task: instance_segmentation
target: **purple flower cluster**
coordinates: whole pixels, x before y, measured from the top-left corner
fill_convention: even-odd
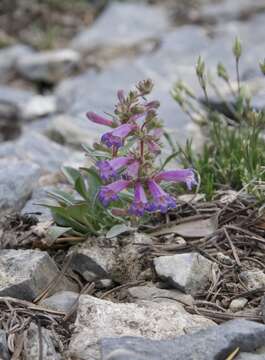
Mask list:
[[[164,213],[176,207],[176,199],[164,190],[159,183],[164,182],[184,182],[190,190],[197,183],[193,169],[181,169],[162,171],[158,171],[155,165],[156,156],[161,152],[161,146],[160,139],[163,132],[162,125],[157,116],[156,109],[160,106],[157,101],[146,102],[145,96],[151,92],[153,85],[149,79],[138,83],[135,91],[130,91],[126,97],[123,90],[118,90],[118,103],[115,108],[115,117],[111,120],[91,112],[87,113],[88,119],[93,122],[111,127],[113,129],[103,134],[101,138],[101,146],[105,146],[112,155],[111,160],[101,160],[96,163],[100,176],[106,184],[101,187],[99,194],[99,199],[105,207],[112,202],[119,200],[119,194],[124,190],[133,190],[134,194],[134,198],[128,209],[128,214],[141,217],[147,212],[153,212],[157,211]]]

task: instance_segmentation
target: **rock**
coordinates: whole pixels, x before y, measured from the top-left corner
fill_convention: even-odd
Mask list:
[[[156,287],[152,286],[137,286],[135,287],[131,287],[127,290],[130,300],[134,302],[143,300],[157,302],[172,302],[180,304],[186,304],[192,306],[193,302],[192,296],[188,295],[176,290],[172,290],[160,289]]]
[[[8,349],[7,338],[6,332],[4,330],[0,329],[0,359],[3,360],[10,360],[11,357]]]
[[[68,313],[72,308],[74,304],[78,301],[79,294],[75,292],[69,291],[62,291],[54,294],[54,295],[43,300],[40,303],[41,306],[47,308],[57,311]]]
[[[89,263],[91,259],[95,263],[106,273],[111,274],[111,273],[116,262],[116,256],[117,248],[113,242],[107,241],[103,238],[98,238],[96,239],[89,239],[77,246],[71,248],[69,252],[70,256],[73,251],[73,257],[72,261],[73,267],[75,262],[78,264],[78,260],[74,260],[76,256],[82,255],[83,259]],[[84,259],[87,258],[87,260]]]
[[[57,50],[48,51],[21,56],[17,62],[17,71],[24,77],[32,81],[40,81],[50,83],[54,83],[58,81],[64,77],[69,75],[72,71],[76,69],[79,64],[80,60],[80,55],[73,50],[69,49],[61,49]]]
[[[59,110],[68,112],[74,115],[81,115],[85,120],[85,112],[91,110],[100,112],[105,111],[110,113],[113,112],[114,105],[117,101],[116,96],[117,89],[123,89],[127,91],[131,88],[140,80],[147,78],[152,78],[155,84],[154,91],[151,98],[157,98],[161,103],[160,115],[169,129],[177,129],[176,138],[185,141],[183,137],[183,132],[187,137],[189,121],[187,117],[172,98],[170,92],[176,81],[180,78],[184,80],[188,80],[194,90],[199,89],[197,84],[195,71],[191,65],[195,64],[197,57],[202,49],[209,47],[209,39],[203,29],[196,26],[184,26],[176,30],[163,35],[161,48],[155,54],[142,56],[133,61],[129,60],[118,61],[114,63],[106,69],[100,72],[90,70],[79,76],[62,81],[56,89]],[[91,128],[91,130],[98,129],[98,125]]]
[[[197,329],[201,329],[213,325],[213,322],[200,316],[193,316],[185,312],[182,307],[176,304],[166,303],[141,302],[141,304],[125,303],[113,303],[108,301],[102,300],[86,295],[82,295],[79,300],[79,304],[75,326],[75,331],[72,337],[69,348],[70,355],[79,359],[100,359],[98,344],[99,339],[103,337],[119,336],[141,336],[159,340],[160,339],[172,339],[181,334],[194,332]]]
[[[194,296],[201,292],[206,287],[210,280],[213,263],[201,255],[196,253],[187,253],[183,254],[179,254],[172,256],[162,256],[154,259],[154,263],[155,269],[159,278],[167,282],[171,286],[193,296]]]
[[[34,95],[31,91],[23,90],[4,85],[0,86],[0,114],[1,118],[10,119],[10,121],[14,121],[21,118],[21,114],[24,108],[30,101]]]
[[[248,299],[241,297],[233,300],[232,300],[229,306],[229,308],[232,312],[236,312],[242,310],[248,302]]]
[[[245,0],[241,0],[240,2],[227,0],[222,1],[217,3],[213,2],[214,3],[208,3],[201,7],[199,11],[198,17],[201,21],[213,23],[218,22],[222,23],[228,21],[249,17],[254,14],[265,10],[265,5],[259,0],[251,0],[253,1]]]
[[[93,26],[82,31],[72,40],[71,47],[83,53],[87,53],[103,51],[106,52],[121,50],[124,52],[127,49],[139,46],[141,43],[145,43],[159,39],[162,33],[170,28],[168,16],[162,7],[154,7],[141,3],[134,4],[132,3],[126,3],[112,2],[106,9],[100,17],[96,21]],[[141,14],[145,14],[144,18]]]
[[[39,166],[29,161],[20,161],[16,159],[12,158],[5,158],[0,160],[0,212],[11,210],[15,211],[19,211],[24,205],[36,185],[37,181],[40,176],[40,170]]]
[[[34,190],[32,194],[31,199],[29,199],[21,211],[22,216],[23,215],[27,215],[32,216],[37,218],[39,222],[43,222],[52,221],[52,215],[49,209],[46,207],[39,205],[40,204],[44,203],[45,200],[47,200],[47,192],[52,191],[56,188],[53,186],[45,186],[47,187],[33,189]]]
[[[0,250],[0,296],[7,296],[30,301],[34,300],[59,274],[59,270],[54,262],[47,253],[35,250]],[[67,279],[63,277],[56,286],[56,289],[52,288],[49,294],[51,295],[60,290],[78,290],[78,286]]]
[[[31,322],[26,334],[24,342],[23,358],[26,360],[35,360],[39,358],[40,350],[40,338],[38,326],[35,323]],[[61,355],[56,352],[54,344],[54,336],[52,332],[43,327],[40,327],[41,334],[42,348],[42,355],[43,359],[52,360],[60,360],[62,359]]]
[[[91,282],[95,281],[97,287],[108,287],[112,285],[111,275],[98,263],[97,258],[97,253],[94,257],[93,252],[88,250],[83,252],[82,250],[77,252],[70,253],[69,256],[72,256],[71,261],[69,267],[75,272],[82,276],[87,282]],[[109,250],[106,250],[106,254],[107,252]],[[106,282],[103,280],[107,280]],[[105,260],[104,261],[105,264]]]
[[[56,101],[54,96],[49,96],[35,95],[29,100],[21,110],[21,115],[22,119],[27,120],[32,120],[49,115],[50,115],[56,112]]]
[[[179,360],[187,359],[206,360],[214,360],[225,359],[237,348],[249,355],[248,359],[252,359],[252,352],[263,345],[265,340],[265,326],[261,324],[245,320],[234,320],[215,327],[209,327],[208,329],[199,331],[194,334],[181,336],[171,340],[152,340],[141,337],[125,336],[127,337],[109,337],[103,338],[100,342],[101,347],[102,360]]]
[[[13,156],[23,160],[29,160],[38,164],[43,172],[54,171],[58,171],[64,161],[73,155],[73,151],[71,151],[60,145],[55,143],[44,136],[34,131],[30,131],[21,136],[21,138],[15,141],[10,141],[0,144],[0,159],[9,156]]]
[[[240,273],[239,275],[241,279],[249,290],[253,290],[257,289],[262,288],[265,286],[265,275],[263,271],[261,270],[248,270]]]
[[[33,50],[29,47],[25,45],[17,44],[19,45],[14,45],[7,47],[4,48],[0,50],[0,82],[3,83],[7,82],[14,74],[15,66],[16,62],[21,56],[28,55],[33,53]]]
[[[95,129],[95,126],[92,126],[91,122],[89,122],[87,118],[78,116],[72,117],[68,115],[60,115],[53,118],[45,132],[48,137],[54,141],[64,145],[68,145],[75,148],[80,149],[82,148],[82,145],[91,145],[100,138],[100,128]]]
[[[51,96],[47,96],[37,95],[27,90],[16,89],[12,87],[8,86],[0,86],[0,116],[1,122],[5,121],[6,125],[7,126],[19,127],[21,121],[27,121],[31,120],[54,113],[56,110],[56,105],[55,98]]]

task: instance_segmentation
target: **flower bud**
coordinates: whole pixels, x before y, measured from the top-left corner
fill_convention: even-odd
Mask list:
[[[218,76],[226,81],[229,81],[229,77],[226,69],[222,63],[218,63],[217,68],[217,72]]]
[[[233,47],[233,53],[236,58],[236,60],[240,60],[239,59],[242,53],[242,46],[240,40],[236,37]]]

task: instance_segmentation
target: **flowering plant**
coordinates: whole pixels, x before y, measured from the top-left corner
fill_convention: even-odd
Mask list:
[[[125,214],[137,216],[142,216],[146,213],[158,211],[164,213],[171,209],[176,207],[176,199],[162,188],[160,183],[165,182],[184,182],[190,190],[196,183],[194,172],[192,169],[179,169],[163,171],[159,171],[156,162],[156,158],[161,152],[162,145],[160,139],[163,133],[162,123],[159,120],[156,111],[159,106],[159,101],[147,101],[146,96],[151,92],[153,85],[152,80],[146,80],[138,83],[135,90],[129,92],[127,97],[122,89],[118,91],[118,102],[115,108],[115,116],[110,120],[91,112],[87,112],[88,119],[93,122],[110,127],[112,129],[101,136],[101,149],[110,155],[108,159],[100,160],[95,163],[101,178],[104,182],[100,189],[98,197],[102,204],[107,207],[112,202],[118,200],[118,194],[125,190],[133,190],[134,198],[127,209],[123,209]]]
[[[163,126],[157,115],[159,101],[147,101],[146,97],[152,91],[153,85],[152,80],[146,80],[138,83],[135,89],[126,95],[121,89],[117,92],[118,99],[113,116],[105,117],[92,112],[87,113],[88,119],[94,123],[108,127],[108,131],[103,134],[99,143],[95,143],[92,148],[83,146],[94,165],[90,168],[81,168],[77,170],[69,167],[62,170],[78,194],[77,199],[73,195],[60,190],[52,192],[50,196],[55,203],[45,204],[51,209],[57,227],[55,233],[61,235],[64,231],[76,235],[99,234],[122,222],[126,219],[141,217],[154,212],[166,213],[168,210],[176,208],[176,199],[163,189],[163,182],[184,182],[190,190],[193,185],[197,184],[194,172],[191,168],[185,169],[163,170],[156,161],[162,150],[161,136],[163,135]]]

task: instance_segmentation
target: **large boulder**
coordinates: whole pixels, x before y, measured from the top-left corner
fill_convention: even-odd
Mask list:
[[[165,339],[172,339],[179,335],[192,332],[213,325],[213,322],[203,317],[190,315],[184,310],[182,306],[176,303],[156,303],[149,301],[144,301],[140,304],[130,303],[113,303],[109,301],[101,300],[91,296],[86,295],[82,295],[79,300],[79,304],[75,326],[75,330],[71,340],[69,350],[71,356],[81,360],[92,359],[100,359],[98,342],[102,337],[139,336],[158,340]]]

